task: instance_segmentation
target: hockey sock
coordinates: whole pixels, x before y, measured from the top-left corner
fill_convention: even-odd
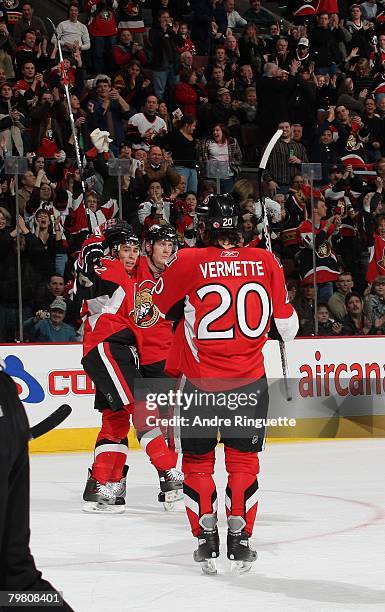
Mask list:
[[[175,467],[176,463],[174,453],[169,448],[164,438],[160,429],[158,428],[145,433],[142,436],[138,435],[142,447],[146,452],[149,457],[151,462],[157,470],[165,471]]]
[[[123,468],[126,462],[128,447],[127,437],[119,442],[113,442],[109,440],[101,440],[97,442],[94,453],[94,462],[92,468],[92,477],[104,485],[108,481],[117,482],[122,478]]]
[[[92,477],[103,484],[109,481],[116,482],[121,479],[128,452],[128,444],[127,435],[130,427],[129,414],[129,410],[112,411],[106,408],[103,412],[102,427],[100,431],[96,442],[94,454],[94,462],[92,468]]]
[[[170,455],[172,456],[173,460],[173,467],[175,467],[177,463],[178,459],[178,454],[175,449],[175,444],[173,439],[170,439],[166,441],[169,449]]]
[[[244,529],[251,537],[255,520],[258,504],[258,484],[257,475],[259,472],[259,462],[257,453],[251,452],[244,452],[225,446],[225,455],[226,467],[228,474],[228,482],[226,490],[226,511],[227,517],[242,517],[246,523]]]
[[[183,487],[186,510],[193,535],[197,537],[202,528],[198,521],[204,514],[216,514],[217,510],[217,495],[215,483],[212,476],[214,470],[215,450],[199,455],[185,453],[183,456],[182,469],[185,475]]]

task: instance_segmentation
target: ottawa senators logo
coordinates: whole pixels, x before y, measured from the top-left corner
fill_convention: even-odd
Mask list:
[[[350,133],[349,137],[348,137],[346,145],[346,149],[349,151],[356,150],[359,146],[358,140],[357,139],[354,133]]]
[[[160,316],[159,311],[152,301],[152,292],[156,283],[146,280],[141,283],[135,297],[135,323],[142,328],[147,328],[155,325],[158,321]]]
[[[317,253],[318,257],[323,258],[328,257],[331,253],[331,248],[328,242],[323,242],[319,247],[317,250]]]

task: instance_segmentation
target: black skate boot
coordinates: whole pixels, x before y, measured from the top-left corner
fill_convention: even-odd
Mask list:
[[[114,513],[116,514],[125,512],[125,501],[122,495],[122,482],[125,478],[116,483],[110,483],[102,484],[93,478],[91,469],[89,469],[87,483],[83,495],[83,499],[85,503],[83,507],[83,511],[89,513]],[[118,491],[119,496],[116,495]]]
[[[206,514],[200,518],[199,523],[202,528],[198,536],[198,549],[194,551],[193,555],[194,561],[201,563],[202,572],[209,575],[216,575],[217,571],[215,559],[219,556],[219,536],[217,526],[217,518],[216,514]]]
[[[241,574],[250,571],[252,563],[257,559],[257,552],[249,547],[249,536],[243,529],[246,523],[242,517],[238,516],[228,516],[228,522],[229,528],[227,538],[227,556],[230,561],[231,559],[231,571],[236,574]]]
[[[164,471],[158,471],[161,490],[158,495],[158,501],[163,504],[165,511],[171,511],[175,508],[175,503],[183,499],[183,491],[182,493],[184,474],[175,468],[171,468],[170,470]]]

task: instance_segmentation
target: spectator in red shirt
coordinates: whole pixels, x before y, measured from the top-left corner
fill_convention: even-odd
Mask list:
[[[184,44],[182,45],[177,45],[176,49],[177,49],[178,53],[182,53],[187,51],[195,55],[196,51],[195,46],[193,42],[190,37],[187,23],[183,22],[179,23],[179,27],[178,34],[183,38]]]
[[[207,95],[202,85],[198,84],[198,76],[196,70],[182,70],[180,74],[180,82],[175,85],[175,103],[181,110],[184,115],[188,114],[197,117],[198,108],[198,104],[207,102]]]
[[[118,43],[112,47],[112,58],[117,69],[122,68],[126,68],[132,60],[139,61],[143,67],[147,62],[146,55],[138,43],[133,41],[133,35],[129,29],[125,29],[120,31]]]
[[[114,10],[117,4],[114,0],[87,0],[85,6],[85,10],[91,14],[91,19],[88,26],[91,42],[91,54],[94,71],[98,74],[105,73],[108,69],[108,56],[111,50],[112,46],[116,44],[118,28],[117,27],[117,22]]]

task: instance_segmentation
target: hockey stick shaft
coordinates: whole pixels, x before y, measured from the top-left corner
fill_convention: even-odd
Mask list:
[[[47,433],[62,423],[72,412],[72,408],[68,404],[63,404],[56,410],[42,421],[31,428],[30,429],[30,440],[35,439]]]
[[[83,168],[80,151],[74,118],[72,110],[70,94],[67,75],[64,65],[64,62],[62,50],[56,27],[51,19],[48,16],[46,19],[50,24],[52,28],[57,42],[59,57],[62,80],[64,88],[68,111],[75,150],[76,160],[80,175],[83,197],[83,201],[86,213],[87,223],[89,231],[92,234],[92,229],[89,209],[85,195],[86,191],[83,176]]]
[[[260,162],[258,175],[259,179],[259,188],[260,194],[259,194],[262,210],[264,230],[263,228],[267,251],[272,252],[272,248],[270,232],[263,186],[263,176],[268,160],[275,145],[284,132],[280,129],[275,132],[275,133],[267,145]],[[292,397],[288,375],[288,365],[285,344],[283,341],[279,341],[281,363],[286,397],[287,401],[291,401]]]

